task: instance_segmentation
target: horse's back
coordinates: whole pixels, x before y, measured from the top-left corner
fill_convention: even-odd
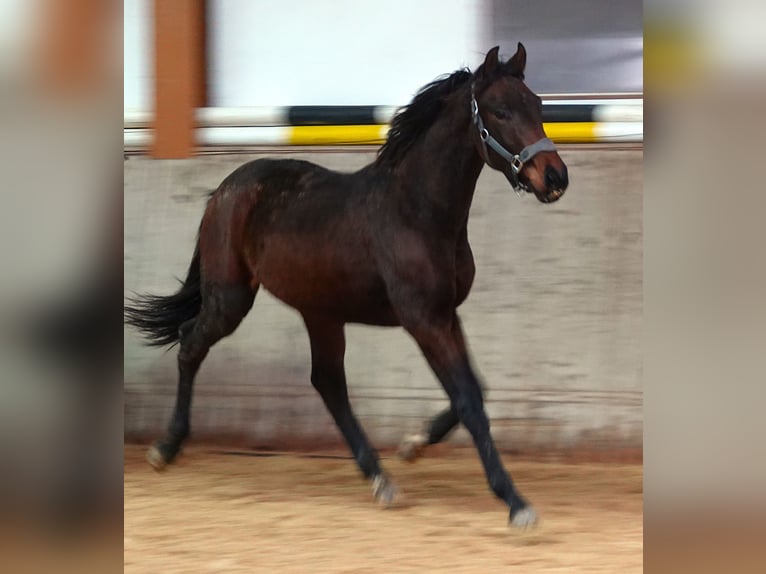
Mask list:
[[[259,159],[243,165],[226,178],[212,197],[203,221],[203,231],[208,248],[203,250],[204,260],[218,259],[212,265],[217,273],[236,268],[236,278],[246,276],[252,285],[261,285],[278,298],[301,311],[312,312],[328,312],[358,321],[390,321],[385,290],[371,250],[369,213],[370,183],[364,172],[348,173],[336,172],[306,161]]]

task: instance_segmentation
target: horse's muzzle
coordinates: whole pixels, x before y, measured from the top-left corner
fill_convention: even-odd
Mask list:
[[[533,190],[538,200],[543,203],[553,203],[563,196],[569,184],[567,165],[562,164],[562,168],[558,170],[554,167],[550,165],[546,166],[544,174],[545,190],[541,192],[533,188]]]

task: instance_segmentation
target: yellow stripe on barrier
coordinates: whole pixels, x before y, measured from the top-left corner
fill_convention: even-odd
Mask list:
[[[340,126],[294,126],[290,128],[288,145],[308,145],[381,144],[385,141],[388,125],[342,125]]]
[[[377,125],[306,126],[293,126],[289,128],[288,145],[378,145],[384,143],[388,125],[381,124]],[[557,143],[591,143],[599,141],[596,131],[597,122],[552,122],[543,124],[548,137]]]
[[[553,122],[543,124],[547,136],[556,143],[590,143],[597,142],[596,128],[597,124],[594,122]]]

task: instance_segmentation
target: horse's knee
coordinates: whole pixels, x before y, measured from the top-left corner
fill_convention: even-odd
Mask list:
[[[465,416],[474,416],[482,412],[484,403],[482,392],[478,385],[466,386],[459,389],[454,400],[453,406],[456,412],[461,419]]]
[[[338,373],[335,369],[329,368],[322,368],[314,366],[312,370],[310,379],[313,387],[322,394],[335,394],[334,391],[344,388],[344,378],[342,373]]]
[[[484,412],[482,395],[479,389],[472,389],[461,392],[455,400],[453,405],[460,422],[473,434],[480,432],[489,430],[489,425],[488,420]]]

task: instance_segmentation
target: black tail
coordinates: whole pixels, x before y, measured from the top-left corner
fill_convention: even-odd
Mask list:
[[[147,295],[129,299],[129,305],[124,306],[125,322],[141,331],[151,346],[161,347],[169,345],[173,345],[179,341],[179,328],[185,322],[197,316],[201,308],[200,265],[199,247],[197,246],[185,280],[177,293],[169,296],[159,296]]]

